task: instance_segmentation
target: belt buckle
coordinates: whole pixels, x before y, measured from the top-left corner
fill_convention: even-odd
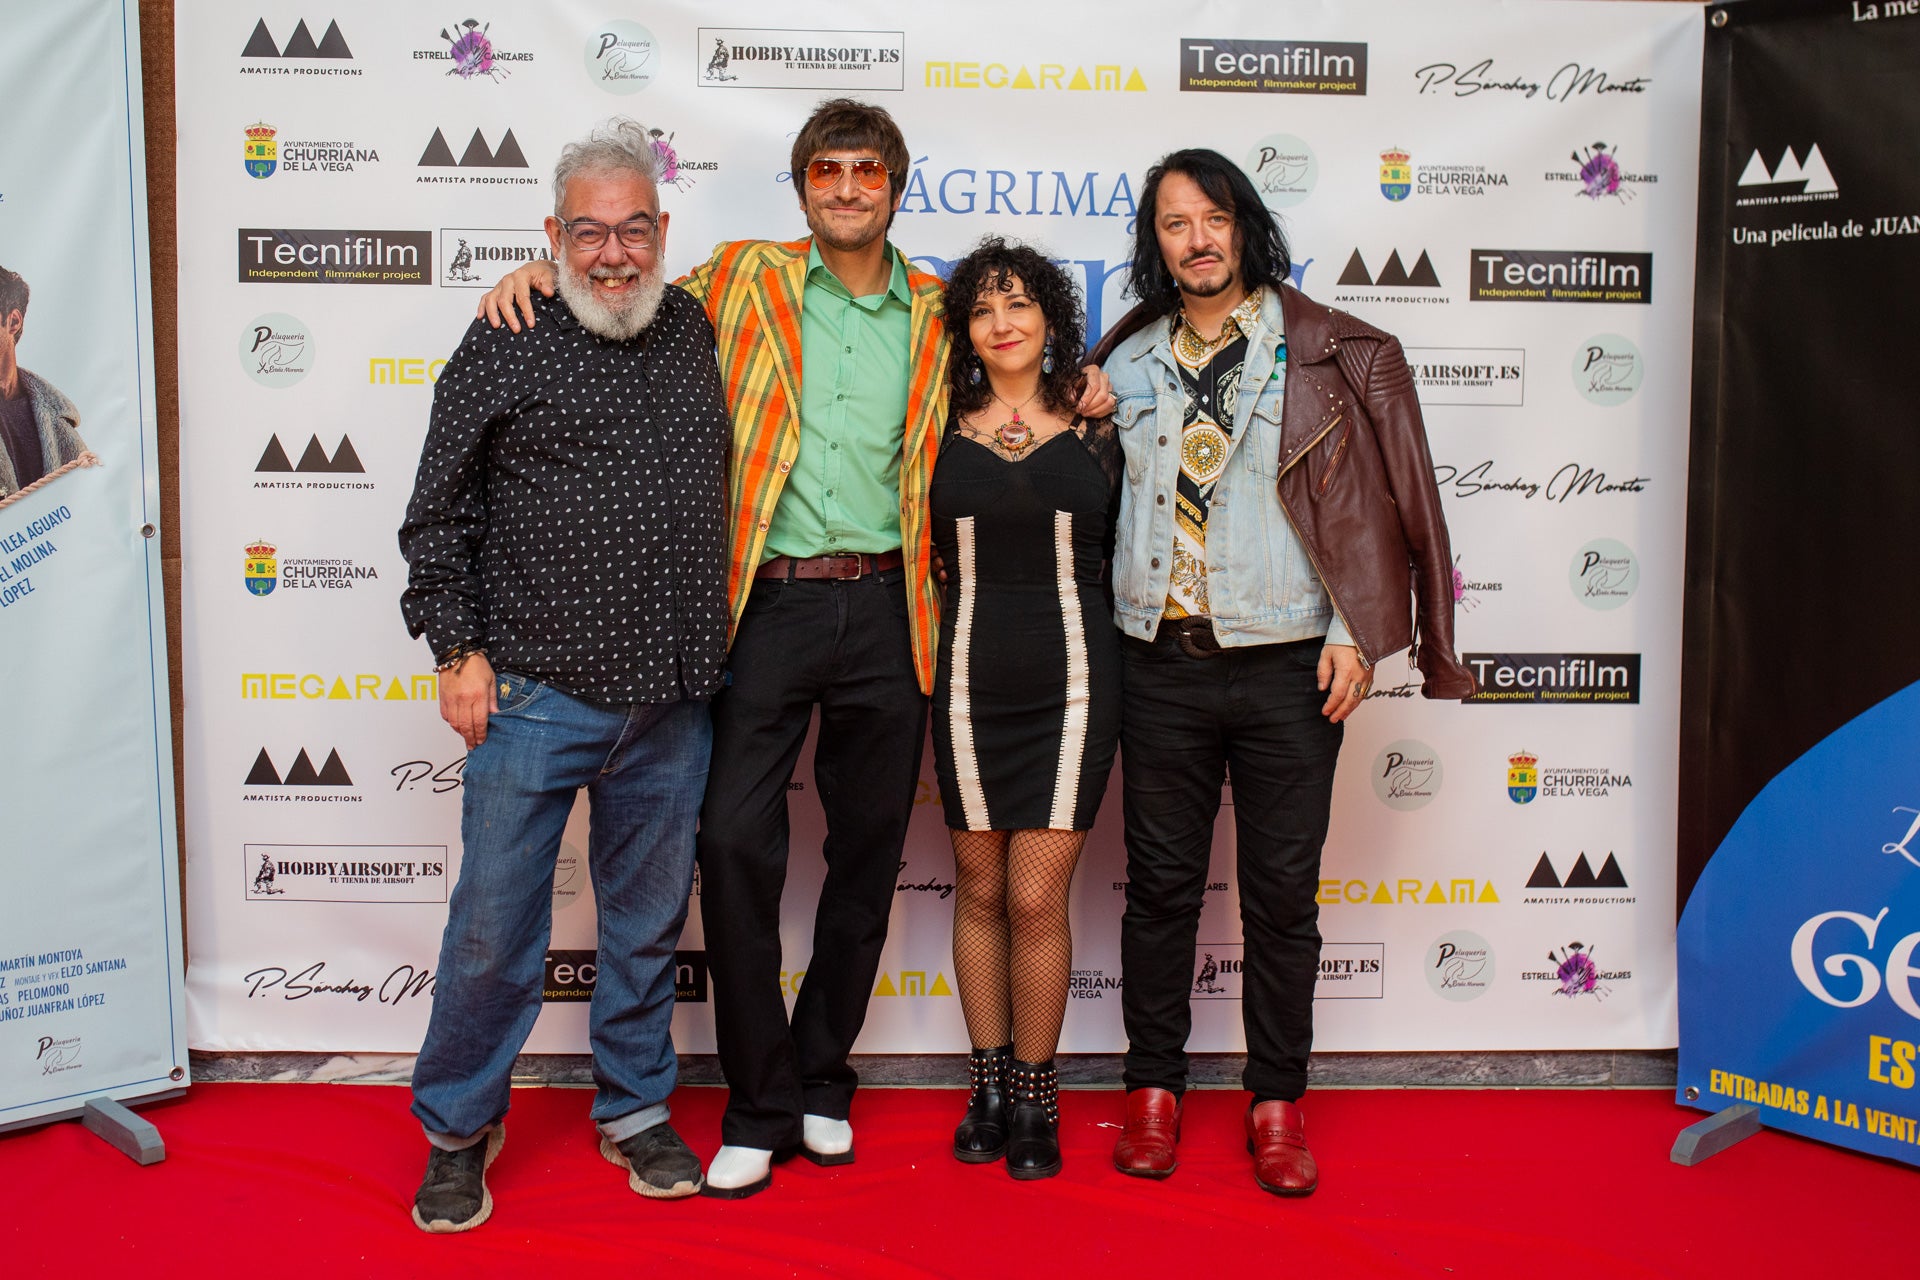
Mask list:
[[[1211,631],[1210,619],[1186,619],[1176,625],[1175,638],[1182,652],[1193,659],[1207,659],[1217,656],[1221,650]],[[1195,637],[1205,634],[1207,644],[1203,646]]]
[[[850,575],[839,574],[833,575],[840,580],[857,580],[866,576],[867,571],[863,553],[853,552],[842,552],[838,553],[828,553],[828,558],[835,560],[853,559],[855,570],[855,574]]]

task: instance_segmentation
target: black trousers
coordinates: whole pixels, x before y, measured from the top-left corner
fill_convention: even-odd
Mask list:
[[[1123,1069],[1126,1088],[1159,1087],[1181,1094],[1186,1083],[1196,939],[1224,770],[1231,769],[1244,958],[1242,993],[1248,1062],[1242,1083],[1258,1097],[1296,1101],[1305,1091],[1320,946],[1316,894],[1342,729],[1319,713],[1325,697],[1315,686],[1322,639],[1232,649],[1202,660],[1183,653],[1163,629],[1155,643],[1123,638],[1125,689],[1122,742],[1128,883],[1121,935],[1124,1025],[1130,1042]]]
[[[803,1113],[846,1118],[858,1078],[846,1059],[863,1023],[887,932],[901,852],[918,780],[928,710],[912,661],[903,569],[895,569],[856,580],[755,582],[729,657],[729,683],[713,702],[713,755],[698,837],[702,914],[713,992],[718,1056],[731,1092],[721,1128],[724,1144],[778,1150],[799,1144]],[[788,786],[816,705],[821,713],[814,762],[815,786],[826,817],[825,874],[815,920],[813,947],[789,1022],[781,984],[780,906],[788,859]]]

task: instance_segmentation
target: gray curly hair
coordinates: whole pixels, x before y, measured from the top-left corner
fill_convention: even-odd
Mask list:
[[[664,177],[664,162],[655,145],[654,135],[641,123],[626,117],[613,117],[596,127],[586,138],[568,143],[563,149],[554,170],[554,213],[560,217],[568,184],[574,176],[586,172],[632,172],[644,177],[657,188]]]

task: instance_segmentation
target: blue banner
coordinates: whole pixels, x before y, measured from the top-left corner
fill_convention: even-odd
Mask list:
[[[1847,723],[1773,779],[1746,809],[1708,864],[1680,921],[1680,1102],[1713,1110],[1744,1101],[1759,1106],[1764,1124],[1920,1166],[1920,1091],[1915,1087],[1920,1028],[1920,682]]]
[[[0,1129],[76,1112],[93,1096],[131,1100],[180,1089],[187,1065],[159,525],[160,517],[137,13],[131,0],[78,0],[57,6],[5,0],[0,69],[11,127],[0,160],[0,657],[6,677],[0,700]]]

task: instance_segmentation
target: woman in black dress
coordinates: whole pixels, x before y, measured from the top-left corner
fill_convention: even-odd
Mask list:
[[[991,237],[954,265],[945,293],[953,412],[931,484],[932,533],[947,580],[933,706],[936,770],[957,861],[954,951],[959,993],[971,1043],[969,1107],[953,1142],[957,1159],[980,1164],[1005,1156],[1014,1178],[1046,1178],[1059,1171],[1056,1051],[1066,1003],[1071,961],[1068,893],[1076,862],[1104,792],[1119,733],[1120,658],[1105,579],[1122,462],[1110,419],[1083,420],[1072,413],[1084,325],[1072,280],[1038,252]]]

